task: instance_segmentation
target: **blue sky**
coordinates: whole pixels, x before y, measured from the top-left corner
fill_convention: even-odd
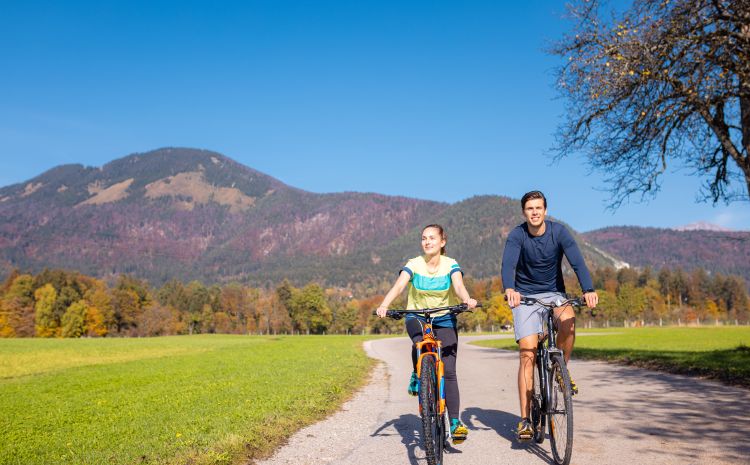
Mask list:
[[[703,220],[734,229],[750,229],[750,208],[747,202],[716,206],[695,202],[699,180],[673,167],[655,201],[626,204],[614,212],[605,210],[608,198],[599,172],[589,173],[581,156],[553,164],[548,154],[564,103],[554,97],[554,69],[559,60],[543,50],[568,27],[559,1],[498,2],[494,1],[300,1],[270,0],[231,2],[4,2],[0,8],[0,186],[23,182],[58,164],[71,163],[99,166],[118,157],[171,145],[215,150],[293,186],[316,192],[365,191],[453,202],[484,193],[519,197],[528,190],[541,189],[549,196],[550,212],[580,231],[621,224],[670,227]]]

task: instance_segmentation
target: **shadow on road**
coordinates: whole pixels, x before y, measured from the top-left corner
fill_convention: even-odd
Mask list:
[[[745,390],[721,385],[717,383],[700,383],[692,379],[656,372],[641,370],[615,370],[610,366],[602,365],[592,371],[590,390],[585,399],[586,407],[621,419],[625,426],[624,437],[638,445],[638,440],[649,436],[662,438],[662,442],[672,440],[686,445],[678,451],[650,448],[650,452],[676,455],[689,461],[702,452],[707,440],[723,445],[719,454],[726,460],[745,464],[750,454],[750,444],[747,440],[747,434],[750,429],[750,402]],[[590,430],[581,424],[581,435],[596,436],[599,432]],[[617,397],[606,395],[608,388],[620,391]],[[591,392],[601,392],[605,394],[595,395]]]
[[[419,462],[415,452],[417,448],[421,448],[421,441],[420,437],[421,427],[421,420],[419,416],[412,414],[403,414],[397,418],[389,421],[377,428],[371,435],[372,437],[379,436],[392,436],[392,433],[385,431],[392,426],[401,436],[401,441],[404,445],[407,451],[407,456],[411,465],[417,465]]]
[[[496,410],[490,410],[474,407],[463,410],[462,420],[470,430],[494,430],[502,439],[499,444],[500,449],[507,446],[511,449],[516,450],[525,450],[529,453],[547,462],[551,459],[550,453],[534,442],[520,443],[516,440],[515,429],[521,418],[517,415],[502,411]]]
[[[392,426],[401,436],[401,441],[407,450],[407,455],[411,465],[415,465],[419,464],[419,460],[416,455],[417,448],[422,449],[421,434],[422,427],[421,418],[414,414],[404,414],[398,418],[387,422],[376,429],[371,435],[371,437],[380,436],[390,436],[394,434],[383,431]],[[461,454],[461,450],[455,448],[450,445],[446,445],[444,452],[450,454]]]

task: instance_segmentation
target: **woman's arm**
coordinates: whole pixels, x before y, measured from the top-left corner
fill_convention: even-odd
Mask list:
[[[375,312],[382,318],[386,316],[386,311],[395,298],[401,294],[408,284],[412,276],[407,272],[402,270],[392,288],[387,293],[382,302]]]
[[[453,272],[451,278],[452,284],[457,295],[462,301],[467,304],[469,308],[475,308],[477,303],[475,299],[470,298],[469,294],[465,287],[463,280],[462,273],[460,272]]]

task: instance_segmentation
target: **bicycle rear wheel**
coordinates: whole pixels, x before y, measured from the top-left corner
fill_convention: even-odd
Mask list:
[[[552,453],[554,462],[559,465],[569,465],[572,453],[573,435],[573,421],[572,398],[569,374],[562,355],[555,353],[552,357],[549,385],[551,390],[550,395],[551,403],[548,407],[549,430]]]
[[[422,417],[423,441],[428,465],[441,465],[443,452],[444,440],[444,421],[443,416],[439,412],[439,394],[437,388],[436,359],[430,355],[425,355],[422,359],[420,369],[420,384],[419,391],[420,401],[422,408],[421,413]]]
[[[532,393],[530,418],[534,429],[534,434],[533,438],[536,443],[543,443],[545,436],[545,421],[546,417],[543,413],[544,404],[542,394],[542,390],[540,372],[543,362],[540,357],[541,354],[537,353],[536,363],[533,369],[534,371],[534,385]]]

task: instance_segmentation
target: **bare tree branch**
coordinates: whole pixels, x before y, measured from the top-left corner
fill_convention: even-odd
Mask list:
[[[565,36],[551,51],[564,59],[565,63],[558,71],[558,87],[566,102],[566,121],[559,127],[555,151],[557,158],[583,153],[591,167],[603,171],[611,194],[611,207],[616,208],[633,195],[641,194],[641,200],[658,192],[661,176],[669,166],[677,168],[689,167],[706,180],[703,200],[718,201],[750,200],[750,0],[635,0],[630,9],[605,21],[598,0],[576,0],[569,7],[570,16],[575,22],[574,33]]]

